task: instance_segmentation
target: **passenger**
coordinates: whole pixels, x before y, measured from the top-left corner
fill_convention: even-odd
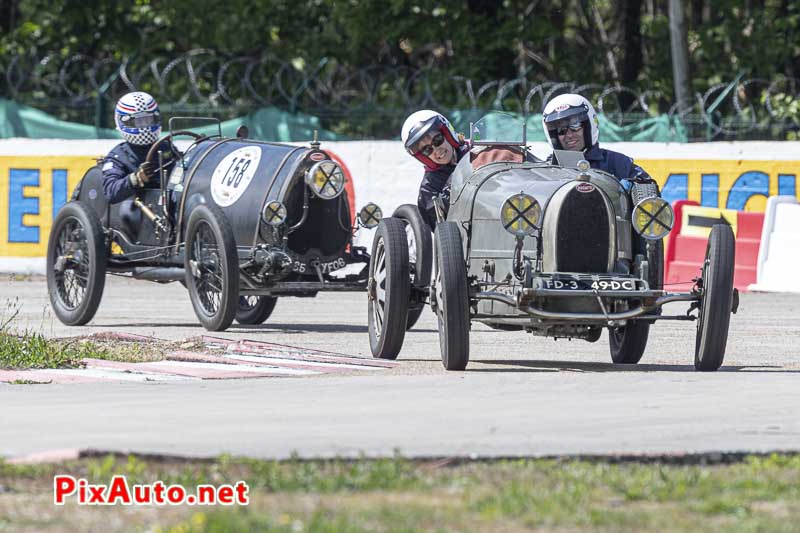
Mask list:
[[[145,159],[152,145],[160,138],[161,126],[159,108],[155,99],[147,92],[131,92],[120,98],[115,107],[115,121],[117,129],[125,140],[113,148],[103,160],[102,168],[104,197],[111,203],[117,203],[134,195],[135,191],[144,187],[153,188],[160,188],[156,166],[159,162],[147,163]],[[175,156],[170,142],[165,140],[160,148],[165,168],[168,172],[175,164]]]
[[[440,113],[430,110],[421,110],[410,115],[404,122],[401,132],[401,138],[407,152],[425,165],[425,172],[420,185],[417,204],[423,218],[432,230],[437,223],[434,199],[437,195],[442,197],[445,210],[449,209],[450,177],[459,161],[469,151],[462,135],[456,133],[448,120]]]
[[[543,125],[551,145],[556,150],[582,151],[591,168],[607,172],[618,178],[626,189],[630,189],[633,181],[652,182],[652,178],[628,156],[617,152],[600,148],[598,143],[599,133],[599,122],[593,107],[585,97],[575,94],[562,94],[548,102],[543,113]],[[549,158],[552,163],[553,154]]]

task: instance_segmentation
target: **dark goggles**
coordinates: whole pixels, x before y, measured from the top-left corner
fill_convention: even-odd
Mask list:
[[[583,126],[582,122],[575,122],[565,126],[557,128],[556,131],[559,136],[565,136],[569,130],[575,132],[582,130]]]
[[[442,133],[437,133],[432,139],[430,143],[425,145],[421,147],[418,146],[415,152],[423,155],[427,157],[431,155],[436,147],[439,147],[444,141],[444,137]]]
[[[124,126],[132,128],[143,128],[160,125],[160,113],[136,113],[138,114],[127,115],[123,115],[119,118]]]

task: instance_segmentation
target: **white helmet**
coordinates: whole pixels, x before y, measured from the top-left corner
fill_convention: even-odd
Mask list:
[[[554,149],[563,149],[558,139],[557,130],[562,127],[578,122],[583,123],[584,139],[584,151],[597,143],[599,138],[599,121],[594,109],[590,102],[585,98],[577,94],[562,94],[549,101],[545,107],[542,116],[542,121],[545,133]]]
[[[148,145],[157,141],[160,135],[161,129],[160,115],[158,105],[155,99],[148,93],[139,91],[129,93],[121,97],[115,106],[115,119],[116,127],[127,142],[137,145]]]
[[[420,142],[430,131],[439,131],[447,142],[456,149],[462,144],[451,124],[442,114],[432,110],[421,110],[411,114],[404,122],[401,132],[401,139],[408,153],[433,170],[440,166],[429,157],[420,151]]]

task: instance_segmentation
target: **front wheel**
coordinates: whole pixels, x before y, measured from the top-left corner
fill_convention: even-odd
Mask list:
[[[456,224],[452,222],[442,222],[437,225],[435,232],[436,277],[433,291],[436,302],[436,311],[439,333],[441,357],[444,368],[448,370],[465,370],[469,360],[469,330],[470,326],[466,265],[464,258],[461,235]]]
[[[235,316],[239,301],[239,283],[238,260],[235,239],[230,225],[221,210],[215,206],[207,205],[200,205],[193,210],[187,223],[185,260],[186,282],[195,312],[202,325],[209,331],[221,331],[229,327]]]
[[[715,371],[721,366],[725,353],[733,302],[733,286],[735,255],[735,240],[731,226],[718,224],[713,226],[708,242],[704,263],[702,269],[702,293],[696,337],[695,368],[701,371]]]
[[[410,284],[407,240],[403,222],[394,218],[385,218],[379,224],[374,238],[369,267],[368,296],[368,319],[370,346],[374,357],[386,359],[395,359],[401,350],[405,334],[409,300]]]
[[[106,256],[105,241],[100,221],[95,212],[81,201],[72,201],[63,206],[53,223],[49,238],[46,263],[46,271],[49,296],[55,314],[63,324],[74,326],[84,325],[94,317],[100,302],[104,289],[106,266]]]
[[[265,296],[240,296],[236,312],[235,319],[239,324],[250,325],[256,325],[261,324],[271,316],[277,302],[277,297]]]

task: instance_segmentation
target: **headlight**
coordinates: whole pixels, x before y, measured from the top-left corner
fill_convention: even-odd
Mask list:
[[[382,211],[379,206],[373,203],[368,203],[359,211],[358,218],[361,225],[369,229],[376,227],[382,218]]]
[[[500,213],[500,219],[503,226],[507,231],[519,237],[532,234],[539,226],[542,212],[541,207],[534,197],[521,193],[510,197],[503,203]]]
[[[271,226],[277,227],[285,223],[287,216],[287,211],[285,206],[279,201],[271,201],[265,205],[262,215],[262,220]]]
[[[642,200],[634,207],[632,217],[632,223],[635,230],[638,233],[644,238],[652,240],[657,240],[662,238],[670,232],[674,223],[674,213],[669,203],[665,200],[659,197],[654,196]]]
[[[328,200],[336,198],[344,191],[345,185],[345,176],[341,168],[333,161],[325,160],[314,164],[306,173],[305,178],[306,184],[310,187],[314,194],[320,198]]]

